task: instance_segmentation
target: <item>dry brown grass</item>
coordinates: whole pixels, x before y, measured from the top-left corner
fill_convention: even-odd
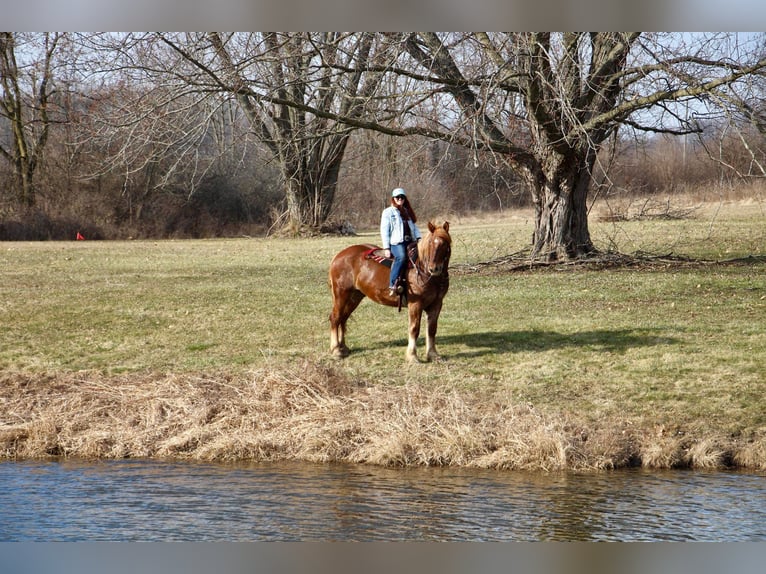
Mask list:
[[[7,373],[0,376],[0,458],[82,457],[87,458],[149,457],[207,461],[264,460],[286,459],[319,462],[352,462],[392,466],[439,465],[556,471],[617,468],[637,464],[652,468],[737,466],[766,469],[766,442],[763,437],[745,442],[717,437],[701,439],[640,427],[628,420],[601,421],[599,428],[587,428],[581,421],[547,418],[529,405],[515,404],[507,394],[492,394],[408,385],[387,389],[357,385],[331,368],[306,361],[291,372],[263,369],[244,375],[137,375],[109,376],[84,373],[53,376]]]

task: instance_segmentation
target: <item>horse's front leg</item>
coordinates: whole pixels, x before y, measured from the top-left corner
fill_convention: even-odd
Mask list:
[[[439,361],[441,358],[437,351],[435,342],[438,320],[441,309],[441,302],[436,303],[430,308],[426,310],[427,326],[426,349],[426,361]]]
[[[409,315],[409,333],[406,357],[409,362],[419,362],[417,355],[417,340],[419,335],[421,319],[422,309],[419,303],[413,303],[408,307]]]

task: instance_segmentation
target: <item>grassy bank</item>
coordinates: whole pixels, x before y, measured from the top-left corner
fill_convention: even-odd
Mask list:
[[[722,263],[687,264],[666,259],[631,267],[518,269],[505,263],[478,265],[525,248],[531,232],[531,216],[523,213],[490,220],[452,218],[453,248],[452,283],[441,319],[437,342],[445,362],[405,367],[406,316],[366,301],[350,320],[351,357],[339,364],[329,358],[327,264],[334,253],[350,242],[349,238],[211,240],[207,241],[26,243],[0,243],[4,283],[0,287],[0,454],[6,457],[73,456],[100,457],[147,456],[216,460],[285,458],[389,464],[445,464],[505,468],[573,469],[618,467],[631,464],[659,467],[735,465],[766,470],[766,406],[763,361],[766,351],[766,266],[760,259],[730,260],[766,252],[766,216],[757,202],[703,205],[688,219],[593,222],[593,238],[601,249],[681,255]],[[372,232],[351,241],[376,241]]]

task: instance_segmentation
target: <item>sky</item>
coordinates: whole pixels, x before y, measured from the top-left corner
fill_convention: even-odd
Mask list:
[[[14,31],[126,31],[147,30],[186,31],[197,30],[262,31],[267,29],[324,31],[335,30],[411,31],[416,30],[452,31],[467,30],[540,31],[590,30],[691,31],[756,31],[766,29],[766,11],[759,7],[763,0],[570,0],[377,0],[132,0],[0,0],[4,28]]]

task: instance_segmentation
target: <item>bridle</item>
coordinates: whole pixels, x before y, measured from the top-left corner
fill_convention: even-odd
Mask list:
[[[418,258],[415,264],[416,274],[421,286],[426,286],[432,279],[446,277],[449,260],[451,256],[451,246],[449,241],[442,239],[444,245],[435,246],[433,245],[437,237],[435,233],[430,233],[427,239],[429,245],[427,249],[429,256],[429,260],[425,261],[420,258],[420,251],[418,254]],[[440,250],[446,249],[442,262],[442,270],[438,275],[434,275],[429,269],[435,268],[434,262]]]

